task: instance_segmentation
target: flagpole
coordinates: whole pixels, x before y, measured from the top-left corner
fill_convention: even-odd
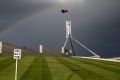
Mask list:
[[[75,56],[75,52],[74,49],[71,38],[72,37],[71,30],[71,21],[70,17],[69,10],[65,9],[66,10],[62,10],[60,11],[64,14],[65,12],[66,16],[66,40],[64,46],[62,48],[62,53],[64,53],[63,49],[64,49],[69,39],[71,47],[74,57]]]
[[[70,16],[68,11],[67,14],[67,20],[70,21]]]

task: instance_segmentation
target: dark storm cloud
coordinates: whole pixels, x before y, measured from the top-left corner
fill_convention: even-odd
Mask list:
[[[79,10],[77,7],[75,11],[74,9],[74,12],[77,11],[77,15],[75,16],[73,16],[74,21],[73,21],[75,25],[73,26],[78,26],[74,33],[75,34],[77,34],[77,38],[79,38],[79,40],[83,40],[82,41],[87,44],[84,45],[86,45],[95,51],[95,52],[100,54],[106,56],[106,55],[110,57],[111,56],[120,56],[120,38],[119,36],[120,32],[120,8],[119,10],[120,4],[119,6],[120,2],[119,0],[103,0],[105,1],[97,0],[87,0],[85,5],[82,8],[81,6]],[[74,14],[76,14],[75,12]],[[79,19],[78,17],[79,15]]]
[[[6,29],[7,27],[8,26],[14,23],[14,22],[19,20],[30,15],[31,14],[37,11],[42,11],[46,9],[54,6],[54,4],[42,1],[37,2],[39,3],[35,2],[35,0],[32,2],[27,1],[29,0],[0,0],[0,31]]]
[[[45,8],[49,6],[50,8],[50,5],[54,5],[52,4],[46,3],[44,2],[34,3],[35,0],[31,3],[29,1],[25,0],[1,0],[0,3],[0,15],[4,15],[2,16],[6,15],[10,15],[15,16],[13,15],[23,14],[29,12],[31,10],[36,10],[41,8],[41,9]]]

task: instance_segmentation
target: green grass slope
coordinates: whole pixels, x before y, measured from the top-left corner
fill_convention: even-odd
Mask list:
[[[0,56],[13,56],[13,50],[16,49],[22,49],[22,55],[27,55],[30,54],[28,55],[33,54],[36,53],[30,49],[24,47],[20,47],[7,43],[3,43],[2,50],[2,54],[0,54]]]
[[[50,49],[46,47],[43,47],[43,54],[41,54],[38,52],[36,52],[28,48],[24,47],[18,47],[14,45],[7,43],[3,43],[2,51],[2,55],[1,53],[0,56],[13,56],[13,50],[16,49],[22,49],[22,56],[30,55],[33,56],[53,56],[51,57],[55,56],[53,57],[65,56],[65,55],[57,51]]]
[[[56,57],[48,57],[30,56],[24,56],[20,61],[19,59],[18,70],[18,80],[120,80],[120,63],[104,61],[93,60],[89,59],[74,58]],[[14,80],[15,64],[15,59],[14,61],[12,57],[5,57],[1,56],[0,59],[0,80]]]
[[[62,56],[66,56],[60,53],[61,52],[54,51],[46,47],[44,47],[43,54],[38,53],[31,50],[27,48],[23,47],[19,47],[6,43],[4,43],[3,46],[3,52],[0,56],[0,80],[14,80],[15,70],[15,61],[13,58],[13,49],[17,48],[21,48],[22,50],[22,58],[18,63],[18,80],[120,80],[120,63],[116,62],[103,61],[88,59],[77,58],[63,57],[59,57]]]

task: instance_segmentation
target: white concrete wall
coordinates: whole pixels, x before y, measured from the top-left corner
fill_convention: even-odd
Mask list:
[[[63,46],[61,52],[64,53],[64,48]]]
[[[0,55],[2,52],[2,42],[0,42]]]
[[[66,37],[67,39],[69,35],[73,35],[71,33],[71,21],[66,21]]]

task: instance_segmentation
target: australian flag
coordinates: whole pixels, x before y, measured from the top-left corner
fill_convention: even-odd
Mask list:
[[[61,10],[62,13],[68,13],[70,11],[66,10]]]

